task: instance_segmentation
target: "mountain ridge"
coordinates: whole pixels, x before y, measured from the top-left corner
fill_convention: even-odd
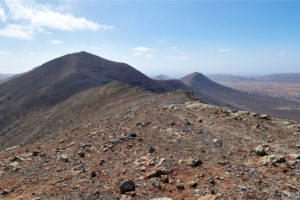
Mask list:
[[[181,81],[182,81],[193,90],[195,94],[200,100],[204,100],[205,103],[211,103],[220,106],[225,106],[237,110],[242,110],[268,114],[272,116],[290,119],[300,121],[300,105],[297,101],[286,100],[282,98],[278,98],[266,96],[255,94],[251,94],[230,88],[217,83],[211,80],[202,74],[197,72],[195,72],[182,78]],[[287,109],[280,109],[285,107]]]

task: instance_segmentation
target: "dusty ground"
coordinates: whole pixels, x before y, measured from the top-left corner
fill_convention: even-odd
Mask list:
[[[188,99],[183,92],[176,92],[159,95],[145,95],[141,101],[126,102],[123,98],[106,110],[114,109],[114,112],[106,112],[104,116],[95,115],[95,120],[84,126],[66,132],[46,142],[42,141],[5,150],[0,153],[0,198],[5,199],[149,199],[167,197],[174,199],[272,199],[300,199],[300,125],[291,121],[275,119],[270,119],[266,116],[245,112],[232,112],[227,109],[204,104]],[[120,193],[120,183],[124,180],[133,180],[135,184],[135,190],[124,194]],[[259,151],[254,148],[262,144]],[[120,110],[123,104],[127,106]]]

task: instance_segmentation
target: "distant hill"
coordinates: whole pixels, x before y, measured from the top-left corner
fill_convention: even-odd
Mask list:
[[[254,76],[253,78],[258,81],[271,82],[288,83],[300,83],[300,73],[281,73],[279,74],[275,74],[259,76]]]
[[[206,76],[208,77],[208,78],[216,82],[244,82],[253,81],[256,79],[249,77],[238,76],[227,74],[211,74]]]
[[[162,74],[159,75],[151,77],[155,80],[169,80],[174,79],[166,75]]]
[[[231,108],[231,109],[251,111],[261,113],[266,113],[270,115],[289,119],[300,120],[300,103],[279,98],[275,98],[261,95],[251,94],[233,89],[219,84],[209,79],[201,73],[196,72],[182,78],[181,80],[194,91],[195,95],[201,100],[208,103],[212,103],[219,106],[225,106]]]
[[[227,74],[213,74],[207,75],[207,77],[214,81],[219,82],[267,82],[286,83],[300,83],[300,73],[281,73],[277,74],[264,75],[256,76],[238,76]]]

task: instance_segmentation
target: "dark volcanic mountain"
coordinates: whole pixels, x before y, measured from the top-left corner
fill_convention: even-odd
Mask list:
[[[149,78],[129,65],[122,63],[110,61],[85,52],[69,54],[53,60],[42,65],[20,76],[6,82],[0,85],[0,136],[11,134],[23,123],[25,118],[31,115],[35,112],[42,112],[69,98],[78,93],[89,89],[103,86],[113,81],[117,81],[128,84],[134,87],[139,87],[155,93],[167,92],[179,89],[188,89],[180,80],[160,81],[156,81]]]
[[[202,74],[195,72],[181,79],[186,85],[192,88],[196,96],[201,100],[205,102],[214,104],[220,106],[226,106],[233,109],[240,110],[244,110],[268,114],[272,116],[296,120],[300,121],[300,104],[297,102],[287,100],[280,98],[275,98],[266,96],[251,94],[232,89],[224,86],[212,81],[206,77]]]
[[[26,98],[25,108],[35,106],[38,104],[45,106],[51,106],[69,97],[74,94],[87,89],[104,85],[115,80],[134,86],[144,88],[153,92],[164,92],[186,87],[178,81],[171,81],[171,85],[168,85],[169,81],[165,83],[154,81],[127,64],[110,61],[85,52],[79,52],[81,53],[70,54],[50,61],[35,69],[0,86],[0,103],[17,101]],[[176,88],[172,87],[176,84]]]

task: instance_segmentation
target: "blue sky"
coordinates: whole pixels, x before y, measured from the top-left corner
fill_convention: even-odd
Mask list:
[[[108,59],[125,62],[129,64],[148,75],[165,74],[175,77],[179,77],[195,71],[207,74],[214,73],[225,73],[243,75],[252,75],[285,72],[300,72],[300,1],[179,1],[146,0],[134,1],[75,0],[0,0],[0,73],[17,73],[29,70],[49,60],[65,54],[84,50]]]

